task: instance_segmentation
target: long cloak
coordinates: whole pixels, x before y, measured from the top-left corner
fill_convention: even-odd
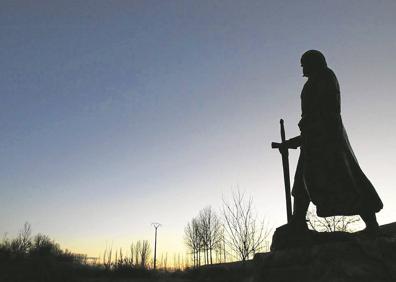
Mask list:
[[[373,186],[361,169],[350,145],[341,117],[339,84],[335,75],[331,69],[325,68],[314,76],[309,77],[303,88],[301,95],[302,117],[299,125],[301,132],[301,150],[294,182],[292,194],[296,196],[301,193],[305,193],[316,206],[318,216],[324,217],[338,215],[353,215],[371,212],[377,212],[383,208],[382,202]]]

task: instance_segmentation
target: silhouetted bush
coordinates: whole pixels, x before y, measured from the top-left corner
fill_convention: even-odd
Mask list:
[[[26,223],[15,239],[11,239],[4,237],[0,243],[0,281],[75,281],[75,276],[76,272],[87,272],[86,269],[90,267],[84,263],[85,256],[74,254],[68,251],[62,250],[58,244],[52,240],[47,235],[39,234],[32,237],[30,224]]]

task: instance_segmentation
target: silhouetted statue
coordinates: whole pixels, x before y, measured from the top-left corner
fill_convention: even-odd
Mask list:
[[[323,217],[339,215],[360,215],[366,225],[366,231],[372,234],[377,232],[379,228],[375,214],[384,207],[375,189],[361,169],[350,145],[340,114],[340,91],[338,82],[335,74],[327,65],[325,58],[321,52],[314,50],[310,50],[303,54],[301,61],[304,76],[308,78],[301,93],[301,101],[302,115],[299,124],[301,135],[285,141],[283,145],[289,148],[296,148],[300,146],[301,150],[293,185],[292,194],[294,198],[294,206],[291,224],[296,227],[306,229],[306,215],[310,200],[316,205],[317,215]]]

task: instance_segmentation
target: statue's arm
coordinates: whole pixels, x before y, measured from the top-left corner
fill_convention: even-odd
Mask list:
[[[285,141],[286,144],[285,144],[287,148],[297,149],[297,148],[301,146],[301,135],[298,135],[298,136],[291,138]]]

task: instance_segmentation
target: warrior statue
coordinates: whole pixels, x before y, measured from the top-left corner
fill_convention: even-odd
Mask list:
[[[296,171],[292,193],[294,197],[294,206],[291,224],[299,228],[307,229],[306,216],[308,207],[311,200],[316,206],[318,216],[323,217],[341,215],[345,216],[354,215],[360,215],[366,225],[366,233],[376,234],[379,229],[375,214],[383,208],[383,204],[375,189],[361,169],[351,147],[341,118],[340,97],[339,85],[335,74],[327,65],[324,55],[320,51],[310,50],[303,54],[301,61],[304,76],[308,78],[302,90],[301,97],[301,104],[302,112],[301,119],[298,125],[301,131],[300,135],[285,141],[282,145],[284,149],[300,147],[301,151]]]

